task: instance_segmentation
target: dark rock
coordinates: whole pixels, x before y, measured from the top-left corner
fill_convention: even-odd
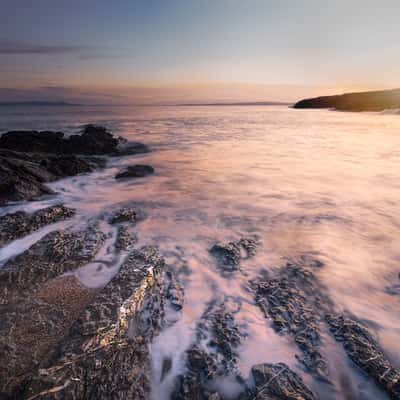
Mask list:
[[[302,100],[298,102],[294,105],[294,108],[304,109],[305,108],[331,108],[344,111],[382,111],[388,109],[400,109],[400,89],[395,89],[393,90],[389,90],[369,92],[351,93],[334,96],[326,96]]]
[[[36,163],[16,158],[16,154],[12,157],[3,157],[0,152],[0,205],[4,204],[9,201],[29,200],[45,194],[52,194],[53,192],[43,184],[56,178],[50,173]]]
[[[34,131],[11,131],[2,134],[0,137],[0,148],[12,150],[20,152],[50,153],[63,153],[64,134],[62,132],[40,131],[42,132]]]
[[[73,156],[62,156],[28,153],[21,153],[8,150],[0,150],[0,205],[10,201],[31,200],[41,195],[54,193],[44,184],[65,177],[83,173],[91,172],[97,167],[101,166],[101,161],[94,158],[84,158]]]
[[[0,217],[0,247],[16,239],[18,239],[35,231],[46,225],[69,218],[74,214],[74,210],[60,205],[49,207],[35,212],[31,214],[21,211],[19,211],[13,214],[8,214]]]
[[[386,391],[391,399],[400,399],[400,370],[395,368],[370,333],[362,325],[351,319],[341,315],[327,315],[326,319],[335,338],[343,344],[344,348],[351,360],[367,374],[376,381],[376,383]]]
[[[110,224],[115,224],[128,222],[134,224],[144,219],[144,213],[135,209],[131,208],[121,208],[123,209],[119,210],[115,213],[114,214],[110,220]]]
[[[306,387],[301,378],[282,362],[277,364],[261,364],[253,366],[251,371],[256,385],[256,396],[252,397],[258,400],[315,400],[313,393]]]
[[[230,242],[226,244],[216,244],[210,249],[210,253],[217,258],[220,267],[225,271],[234,271],[239,269],[239,265],[241,260],[254,256],[256,252],[259,242],[257,238],[253,238],[243,238],[236,242]]]
[[[115,176],[116,179],[131,178],[135,178],[144,177],[150,175],[154,173],[154,169],[152,166],[146,165],[132,165],[134,166],[129,166],[120,172]]]
[[[45,366],[38,371],[24,386],[23,398],[47,400],[52,399],[119,400],[148,399],[150,395],[151,370],[150,365],[149,342],[158,329],[162,315],[162,307],[160,279],[163,262],[156,249],[147,246],[139,251],[133,251],[121,268],[119,272],[98,295],[72,327],[70,335],[66,338],[57,355]],[[130,330],[133,323],[135,331]]]
[[[327,362],[320,353],[321,337],[320,333],[324,310],[329,310],[330,302],[328,298],[321,293],[321,285],[311,271],[303,266],[295,265],[289,263],[284,267],[280,269],[277,277],[270,278],[266,277],[261,278],[255,283],[256,293],[256,302],[266,316],[272,319],[274,329],[279,333],[291,335],[303,354],[297,357],[302,364],[312,373],[323,378],[327,378],[328,374]]]
[[[62,132],[58,132],[44,131],[40,132],[36,131],[13,131],[5,133],[0,136],[0,148],[12,150],[20,152],[43,153],[62,154],[73,154],[102,155],[111,154],[116,152],[120,141],[116,138],[103,127],[91,125],[87,125],[83,129],[80,135],[73,135],[66,138]]]

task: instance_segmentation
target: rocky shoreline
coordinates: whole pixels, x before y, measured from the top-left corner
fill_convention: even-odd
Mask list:
[[[20,254],[8,260],[0,271],[0,399],[105,399],[150,399],[152,382],[150,344],[163,329],[173,323],[166,318],[167,310],[172,309],[179,314],[185,306],[185,290],[178,273],[168,265],[158,249],[152,246],[138,247],[135,226],[147,217],[142,211],[127,205],[112,211],[111,217],[99,217],[84,228],[69,228],[53,230]],[[291,341],[297,350],[296,358],[304,373],[325,382],[330,382],[330,367],[322,348],[322,332],[326,329],[340,343],[354,366],[372,379],[391,399],[400,399],[400,371],[395,368],[374,337],[356,317],[338,312],[327,291],[318,279],[318,271],[325,266],[318,260],[304,257],[287,263],[275,271],[267,271],[248,283],[256,305],[276,332]],[[174,400],[225,400],[224,394],[212,383],[221,378],[231,379],[240,389],[234,400],[263,399],[311,400],[319,398],[297,372],[283,362],[263,363],[252,366],[249,378],[240,372],[238,348],[246,343],[247,331],[237,320],[238,303],[232,306],[230,299],[208,305],[197,324],[195,340],[185,352],[185,369],[175,377],[171,395]],[[50,181],[106,167],[107,157],[137,154],[150,151],[147,146],[114,137],[106,129],[89,125],[80,134],[67,138],[60,132],[10,132],[0,137],[0,201],[2,205],[15,201],[27,201],[52,192],[44,185]],[[20,211],[0,217],[0,248],[48,225],[73,218],[75,211],[62,205],[56,205],[30,213]],[[109,239],[102,229],[103,224],[116,229],[113,245],[122,260],[119,269],[103,287],[91,288],[84,286],[73,273],[93,261]],[[215,268],[225,277],[242,272],[242,262],[255,256],[261,244],[258,237],[252,236],[225,243],[216,243],[208,250],[215,262]],[[133,165],[119,172],[119,179],[144,177],[155,172],[151,166]],[[167,358],[163,360],[161,381],[171,372],[172,360]]]

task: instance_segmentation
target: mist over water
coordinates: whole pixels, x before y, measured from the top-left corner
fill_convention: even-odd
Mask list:
[[[344,113],[314,110],[300,111],[281,106],[261,107],[107,107],[64,107],[0,108],[0,132],[15,129],[61,130],[70,133],[75,132],[85,123],[105,124],[113,133],[150,145],[153,151],[149,154],[111,159],[106,169],[87,175],[70,178],[50,184],[60,195],[27,204],[18,204],[2,209],[1,213],[22,209],[31,210],[61,202],[78,210],[75,219],[54,226],[76,226],[111,213],[120,205],[134,204],[148,216],[135,227],[140,244],[158,245],[168,263],[177,270],[185,269],[185,303],[181,315],[170,315],[171,323],[153,342],[153,395],[155,399],[167,398],[174,375],[182,369],[184,352],[194,339],[196,325],[209,303],[225,300],[230,307],[237,307],[236,318],[248,334],[239,350],[239,367],[246,376],[251,366],[260,362],[285,362],[300,374],[323,399],[386,399],[381,391],[355,368],[338,344],[327,334],[323,336],[322,350],[328,359],[334,386],[315,381],[304,372],[294,356],[297,350],[288,337],[277,335],[254,302],[248,282],[264,269],[273,270],[292,260],[307,256],[321,260],[326,266],[315,272],[339,311],[347,311],[362,321],[375,336],[395,366],[400,367],[399,340],[400,295],[393,294],[400,281],[399,210],[400,188],[400,119],[398,115],[367,113]],[[237,240],[246,235],[257,235],[262,242],[257,255],[241,264],[241,270],[226,276],[222,276],[208,250],[217,241]],[[122,259],[114,254],[112,244],[115,233],[107,227],[108,240],[97,261],[75,273],[87,286],[104,285],[117,271]],[[155,167],[155,175],[141,179],[117,181],[113,178],[121,166],[133,163],[148,163]],[[48,227],[0,250],[0,262],[26,248],[49,231]],[[172,357],[172,372],[160,384],[162,359]],[[217,382],[228,395],[236,390],[232,382]]]

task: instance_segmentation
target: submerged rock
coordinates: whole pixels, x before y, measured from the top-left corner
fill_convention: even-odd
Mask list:
[[[35,231],[49,224],[70,218],[74,214],[74,210],[60,205],[55,205],[35,212],[30,214],[23,211],[19,211],[15,213],[5,215],[0,217],[0,247],[16,239],[18,239]]]
[[[221,268],[225,271],[231,271],[238,270],[239,268],[240,261],[244,259],[249,258],[255,255],[259,242],[257,238],[249,237],[251,238],[243,238],[236,242],[230,242],[226,244],[216,244],[210,249],[210,253],[215,257],[216,257]]]
[[[132,252],[117,274],[104,289],[99,292],[94,300],[74,324],[68,336],[52,360],[40,369],[25,385],[22,398],[47,400],[52,399],[84,399],[91,400],[128,399],[148,399],[150,394],[150,367],[149,342],[158,331],[163,314],[160,281],[161,272],[164,262],[155,248],[147,247]]]
[[[400,399],[400,370],[395,368],[370,333],[360,324],[353,320],[342,315],[327,315],[326,319],[335,338],[342,343],[345,350],[352,361],[368,375],[375,380],[378,385],[385,390],[392,399]]]
[[[150,175],[154,173],[154,169],[152,166],[148,165],[141,165],[137,164],[137,165],[128,166],[123,170],[118,173],[115,177],[116,179],[131,178],[135,178],[144,177]]]
[[[251,397],[259,400],[315,400],[316,398],[310,390],[306,387],[301,378],[286,365],[284,363],[272,364],[266,364],[254,365],[251,370],[256,386],[256,393],[254,397]]]
[[[256,302],[266,316],[272,319],[274,328],[278,333],[287,334],[292,337],[303,354],[297,358],[310,372],[324,378],[328,377],[328,367],[326,361],[320,352],[321,338],[321,324],[323,320],[323,311],[329,309],[330,302],[328,298],[322,295],[320,288],[321,284],[317,280],[313,273],[304,267],[288,263],[285,267],[280,269],[277,277],[270,278],[266,277],[261,278],[255,283],[256,293]]]

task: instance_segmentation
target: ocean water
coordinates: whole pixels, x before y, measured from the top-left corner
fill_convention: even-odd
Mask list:
[[[162,332],[152,344],[153,399],[167,399],[175,375],[182,370],[185,349],[194,341],[196,325],[209,302],[227,300],[241,308],[236,316],[248,333],[238,351],[240,356],[239,366],[245,377],[254,363],[286,361],[324,399],[386,399],[381,390],[355,367],[345,354],[340,343],[335,342],[327,333],[323,335],[323,353],[328,358],[332,384],[316,381],[302,369],[295,357],[297,350],[289,337],[277,335],[255,304],[248,282],[263,270],[275,270],[287,262],[304,256],[317,258],[326,265],[315,273],[339,310],[353,315],[365,325],[379,342],[395,366],[400,367],[400,289],[400,248],[399,244],[400,216],[400,116],[388,113],[344,113],[325,110],[296,110],[281,106],[117,107],[92,107],[0,107],[0,132],[13,129],[46,129],[76,132],[85,123],[106,125],[113,133],[148,144],[153,151],[149,154],[111,159],[107,168],[89,175],[70,178],[50,184],[60,195],[25,204],[15,204],[2,209],[1,213],[22,209],[31,210],[61,202],[78,210],[78,216],[71,221],[45,228],[0,250],[0,262],[24,250],[50,230],[61,226],[83,224],[126,204],[133,204],[144,211],[148,217],[136,227],[141,244],[157,244],[169,264],[178,269],[184,267],[189,271],[185,279],[185,305],[176,322]],[[262,243],[256,256],[243,262],[241,270],[223,277],[207,250],[216,242],[234,240],[247,235],[258,235]],[[103,286],[117,271],[121,261],[113,254],[112,243],[115,234],[109,226],[104,226],[110,239],[100,255],[101,261],[92,263],[78,271],[77,276],[88,286]],[[147,163],[153,165],[156,172],[154,176],[128,181],[115,181],[114,175],[124,164]],[[173,360],[172,372],[160,383],[162,361],[167,356]],[[227,399],[235,393],[236,386],[228,381],[215,382],[224,390]]]

